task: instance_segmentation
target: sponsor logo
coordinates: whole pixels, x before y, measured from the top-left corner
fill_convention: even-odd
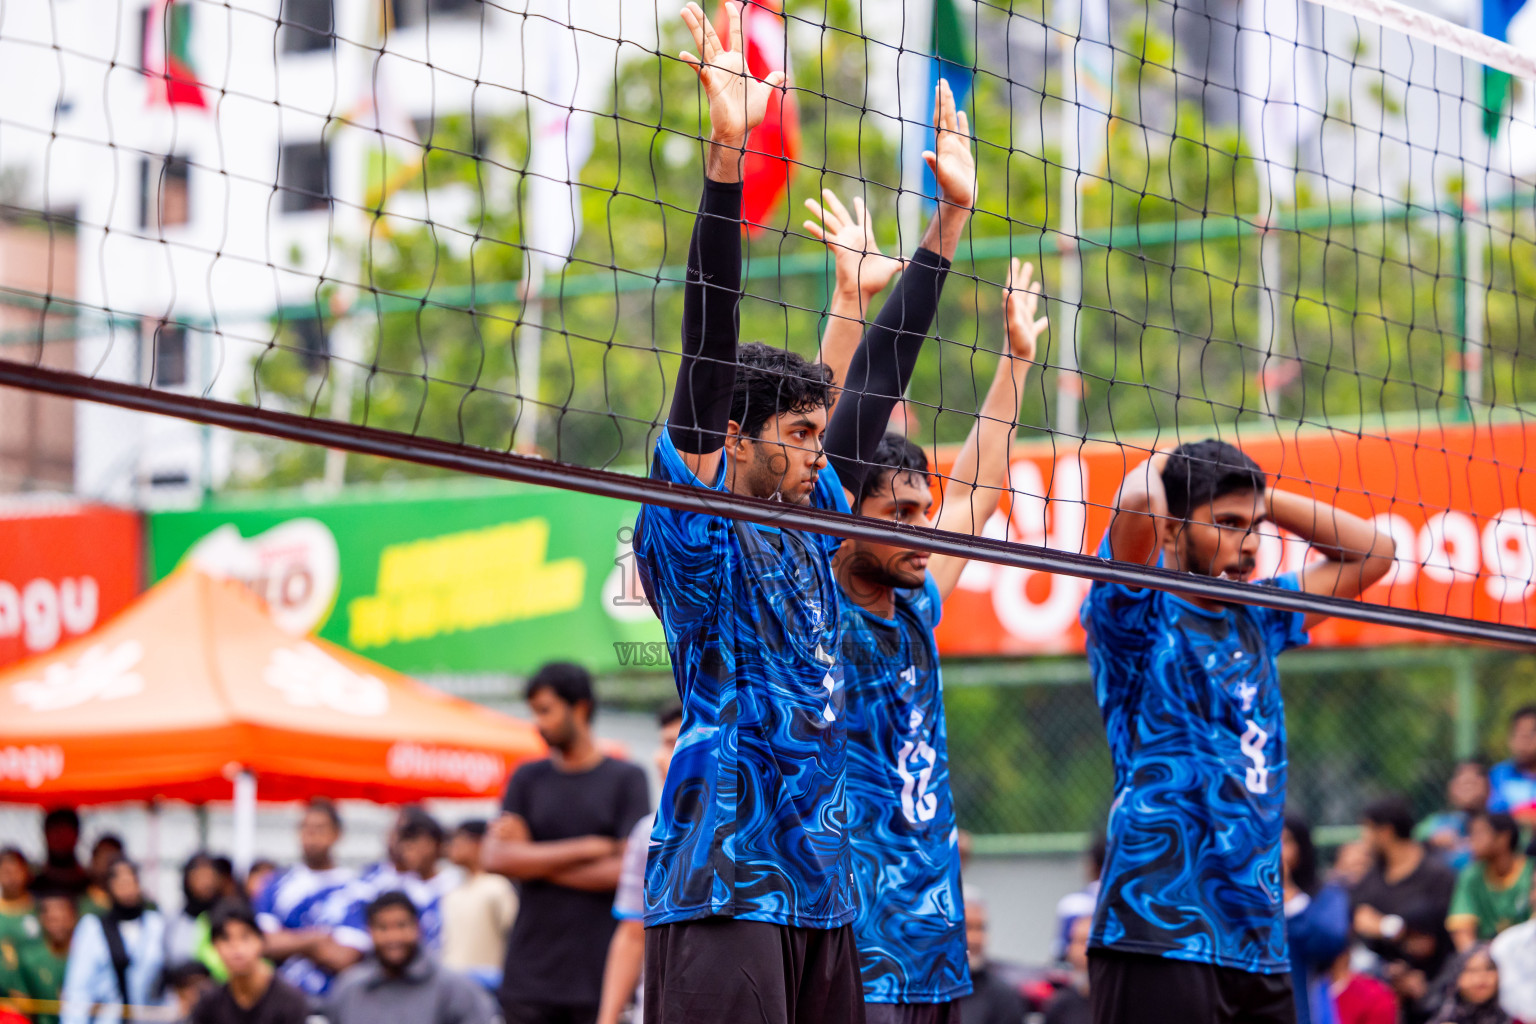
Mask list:
[[[127,640],[114,646],[96,644],[88,648],[73,662],[54,663],[48,666],[40,679],[28,679],[11,684],[13,701],[37,712],[45,712],[71,709],[95,700],[112,701],[136,695],[144,691],[144,680],[136,670],[143,658],[143,647],[137,640]]]
[[[0,580],[0,639],[19,636],[29,652],[41,652],[54,648],[65,635],[80,635],[95,627],[99,612],[99,586],[95,577],[83,575],[78,577],[66,577],[55,581],[44,578],[34,578],[19,587],[12,582]]]
[[[62,777],[65,765],[65,756],[62,748],[55,745],[0,746],[0,781],[19,781],[29,789],[38,789],[46,783]]]
[[[626,525],[616,532],[617,546],[613,561],[615,568],[607,575],[601,594],[602,604],[610,618],[622,623],[651,623],[657,620],[641,585],[633,544],[634,530]]]
[[[536,518],[388,546],[380,557],[376,593],[349,601],[349,645],[358,650],[426,639],[578,610],[582,604],[587,568],[579,557],[547,561],[550,524],[546,519]]]
[[[214,577],[239,580],[265,601],[275,625],[295,636],[308,635],[324,624],[336,600],[339,586],[339,554],[335,536],[325,524],[313,518],[291,519],[251,538],[243,538],[235,526],[227,523],[202,538],[188,552],[187,559],[196,567]]]
[[[389,711],[389,695],[386,685],[375,676],[355,671],[311,643],[294,647],[274,649],[263,672],[265,684],[280,691],[289,704],[302,708],[326,708],[356,717],[378,717]]]
[[[386,769],[391,777],[402,779],[413,779],[457,783],[474,792],[485,792],[498,785],[505,776],[506,766],[502,758],[494,754],[457,748],[436,747],[407,742],[399,742],[390,747],[386,755]]]

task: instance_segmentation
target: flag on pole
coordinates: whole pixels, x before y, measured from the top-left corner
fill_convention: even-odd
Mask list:
[[[529,74],[541,74],[543,85],[529,99],[530,154],[527,169],[527,191],[524,212],[524,242],[530,254],[547,271],[558,272],[570,258],[583,227],[579,180],[593,149],[596,117],[592,109],[603,83],[596,76],[597,62],[581,59],[579,33],[553,19],[528,20],[525,25],[524,53],[542,55],[542,68]],[[580,74],[586,68],[586,81]]]
[[[776,89],[770,96],[764,120],[750,135],[744,163],[743,216],[749,233],[755,234],[763,230],[767,216],[787,192],[792,163],[800,154],[800,138],[797,102],[792,92]],[[790,73],[782,0],[745,0],[742,9],[742,27],[747,67],[751,74],[761,80],[776,71]],[[727,25],[723,5],[716,22],[717,31],[726,39]]]
[[[191,44],[193,16],[191,3],[174,0],[155,0],[147,12],[143,45],[143,67],[150,80],[148,97],[150,105],[187,106],[206,109],[207,103],[191,60]]]
[[[930,59],[926,107],[928,115],[922,129],[922,144],[919,150],[935,150],[936,138],[932,125],[934,113],[933,96],[941,78],[948,82],[954,97],[956,109],[963,109],[972,86],[975,68],[968,41],[974,36],[974,0],[964,0],[971,13],[970,18],[964,18],[955,0],[933,0],[929,44]],[[937,201],[938,189],[932,170],[920,158],[914,166],[922,167],[922,194],[930,207]]]
[[[1507,72],[1498,69],[1483,67],[1484,104],[1483,129],[1489,140],[1497,139],[1504,118],[1504,109],[1509,96],[1512,76]],[[1507,42],[1510,23],[1524,6],[1527,0],[1482,0],[1482,32],[1495,39]]]

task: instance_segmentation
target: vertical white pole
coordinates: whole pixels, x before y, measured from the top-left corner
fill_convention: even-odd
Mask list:
[[[143,881],[147,882],[150,897],[159,903],[163,903],[165,890],[162,876],[160,800],[151,798],[146,805],[146,845],[144,861]]]
[[[906,253],[914,249],[922,233],[924,164],[922,153],[926,147],[932,103],[930,74],[933,58],[930,51],[933,21],[933,0],[916,0],[903,5],[903,26],[898,57],[898,94],[897,115],[901,120],[901,192],[898,202],[899,251]]]
[[[515,428],[514,446],[517,450],[530,451],[536,446],[541,417],[541,407],[538,403],[540,388],[544,301],[542,295],[544,276],[540,255],[530,250],[527,255],[522,323],[519,327],[516,349],[518,368],[517,388],[520,401],[520,409]]]
[[[233,838],[232,861],[236,877],[243,879],[248,872],[254,857],[257,799],[257,788],[255,776],[248,770],[242,770],[235,777],[233,791]]]
[[[1464,311],[1463,378],[1463,412],[1469,419],[1475,415],[1474,409],[1482,400],[1486,290],[1484,255],[1489,239],[1486,204],[1486,180],[1489,175],[1492,156],[1491,141],[1483,131],[1481,102],[1469,102],[1464,98],[1462,104],[1463,170],[1464,186],[1463,229]],[[1463,97],[1482,97],[1483,67],[1475,61],[1466,60],[1465,65]],[[1468,5],[1472,28],[1480,30],[1482,25],[1482,0],[1474,0]]]
[[[342,126],[331,133],[332,191],[338,201],[332,204],[333,232],[344,244],[332,250],[339,269],[331,271],[339,280],[362,280],[363,249],[372,249],[374,222],[366,209],[369,149],[384,140],[370,136],[366,129]],[[337,317],[329,339],[329,375],[330,397],[326,415],[333,420],[350,423],[352,397],[357,381],[356,364],[364,361],[368,325],[359,317]],[[382,60],[380,53],[366,46],[349,46],[338,50],[338,82],[352,89],[352,103],[375,103],[375,71]],[[388,44],[381,25],[375,21],[377,5],[338,3],[336,13],[338,39],[376,39],[381,48]],[[348,452],[338,449],[327,449],[324,470],[324,488],[336,493],[344,487]],[[384,118],[375,108],[374,118],[382,126]]]
[[[351,422],[351,400],[355,385],[355,372],[364,347],[360,335],[364,328],[358,318],[348,316],[334,321],[328,340],[331,361],[328,367],[331,391],[328,417],[339,422]],[[347,453],[344,449],[327,448],[324,470],[324,485],[326,490],[333,493],[344,489]]]
[[[1464,411],[1471,418],[1476,406],[1482,403],[1485,319],[1486,315],[1486,279],[1485,256],[1490,234],[1486,204],[1486,179],[1492,148],[1478,123],[1472,131],[1469,154],[1483,156],[1481,167],[1473,159],[1464,162],[1466,184],[1462,224],[1465,235],[1463,246],[1464,260],[1464,312],[1463,381]]]
[[[1058,297],[1057,336],[1061,341],[1057,357],[1055,428],[1063,439],[1081,435],[1081,378],[1078,372],[1078,319],[1082,296],[1082,262],[1078,243],[1082,180],[1079,165],[1079,106],[1077,100],[1076,37],[1063,33],[1061,136],[1062,164],[1060,194]]]
[[[1259,355],[1258,380],[1262,412],[1269,418],[1276,414],[1274,389],[1269,382],[1274,355],[1282,330],[1279,298],[1283,280],[1279,236],[1271,227],[1275,219],[1273,193],[1268,184],[1269,169],[1267,165],[1258,171],[1258,205],[1261,228],[1260,243],[1257,348]]]

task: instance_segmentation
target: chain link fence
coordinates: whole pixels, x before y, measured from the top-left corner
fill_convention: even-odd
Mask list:
[[[1354,826],[1365,803],[1387,793],[1403,793],[1422,815],[1441,807],[1445,785],[1458,758],[1472,756],[1491,762],[1505,758],[1508,717],[1518,707],[1536,701],[1536,657],[1462,645],[1296,652],[1281,658],[1289,744],[1289,801],[1292,808],[1326,830]],[[974,835],[979,853],[1063,853],[1081,849],[1104,824],[1112,794],[1112,767],[1084,659],[1074,658],[945,663],[945,679],[952,781],[960,824]],[[650,713],[676,693],[669,673],[600,680],[600,702],[608,709]],[[516,712],[521,710],[521,689],[508,679],[476,678],[473,685],[449,686],[481,702]],[[0,808],[0,843],[35,841],[35,809]],[[631,755],[643,761],[647,755],[648,717],[628,738]]]
[[[1439,808],[1453,767],[1461,757],[1503,760],[1509,715],[1519,706],[1536,701],[1536,657],[1480,648],[1454,646],[1293,652],[1280,659],[1289,744],[1289,803],[1292,809],[1338,836],[1340,828],[1354,826],[1365,803],[1388,793],[1403,794],[1422,815]],[[1084,660],[953,663],[945,667],[952,779],[960,824],[977,836],[977,852],[1062,852],[1081,848],[1104,824],[1112,794],[1112,767]]]

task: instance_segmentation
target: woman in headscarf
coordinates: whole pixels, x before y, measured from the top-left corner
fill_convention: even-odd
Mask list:
[[[1439,1011],[1431,1018],[1432,1024],[1512,1024],[1512,1018],[1500,1007],[1499,992],[1499,973],[1486,942],[1472,947],[1455,962],[1453,987]]]
[[[105,870],[105,886],[110,905],[104,914],[83,916],[75,930],[65,974],[60,1024],[121,1024],[123,1006],[148,1007],[155,996],[164,965],[165,920],[159,912],[145,906],[138,869],[129,860],[118,858]]]
[[[209,913],[225,894],[223,880],[216,858],[205,852],[197,852],[186,863],[182,874],[183,904],[181,912],[167,922],[165,960],[167,967],[176,967],[191,961],[201,962],[218,982],[225,980],[224,968],[212,946],[209,931]]]

